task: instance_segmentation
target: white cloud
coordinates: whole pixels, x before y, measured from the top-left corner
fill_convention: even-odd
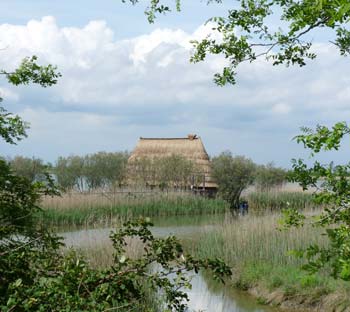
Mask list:
[[[189,59],[192,47],[189,40],[203,38],[209,34],[214,25],[202,25],[191,33],[178,29],[157,29],[144,35],[124,40],[116,40],[112,29],[103,21],[92,21],[83,27],[58,27],[55,18],[49,16],[38,20],[33,20],[22,26],[6,24],[0,25],[0,46],[7,48],[0,52],[0,68],[14,69],[23,57],[34,54],[39,56],[41,62],[56,64],[63,75],[57,86],[44,90],[37,88],[11,88],[3,81],[0,86],[0,93],[4,98],[17,103],[15,109],[31,122],[32,128],[29,140],[44,149],[52,137],[56,137],[55,142],[61,142],[61,150],[69,151],[86,146],[106,147],[117,140],[129,148],[137,136],[156,135],[178,136],[191,132],[205,133],[210,153],[229,148],[227,141],[239,146],[244,146],[246,153],[254,154],[256,142],[265,138],[280,145],[282,134],[287,141],[297,133],[299,126],[342,120],[350,118],[349,104],[350,66],[330,44],[316,44],[321,57],[304,68],[274,67],[262,60],[252,63],[246,63],[238,68],[237,86],[220,88],[213,84],[211,76],[227,62],[222,57],[210,56],[204,63],[190,64]],[[220,133],[222,139],[218,140],[214,133]]]
[[[211,84],[211,76],[222,66],[223,61],[217,57],[204,64],[190,66],[189,59],[192,46],[189,40],[204,38],[209,32],[213,25],[200,26],[193,34],[189,34],[179,29],[157,29],[150,33],[137,37],[118,41],[114,40],[113,32],[104,21],[91,21],[83,28],[71,27],[58,27],[54,17],[47,16],[38,21],[33,20],[22,26],[4,24],[0,26],[0,36],[4,45],[8,47],[2,54],[0,61],[1,67],[14,68],[24,56],[35,54],[39,55],[41,62],[56,64],[63,75],[57,87],[53,88],[53,93],[59,96],[63,102],[85,107],[91,104],[100,103],[104,106],[110,106],[123,105],[139,101],[143,103],[150,101],[160,105],[165,102],[171,102],[176,99],[178,94],[192,89],[199,84],[205,87]]]
[[[150,34],[149,34],[138,37],[134,39],[130,40],[133,46],[132,52],[130,56],[134,63],[136,65],[143,62],[146,63],[147,55],[161,45],[165,44],[170,45],[177,45],[180,47],[185,47],[188,42],[189,36],[185,32],[181,30],[161,29],[157,29]]]

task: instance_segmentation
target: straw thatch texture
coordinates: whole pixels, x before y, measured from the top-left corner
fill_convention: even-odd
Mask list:
[[[136,147],[129,158],[128,163],[131,164],[136,161],[141,159],[145,159],[153,160],[174,155],[179,155],[191,161],[198,166],[201,175],[205,174],[205,188],[216,188],[217,184],[213,180],[211,176],[211,169],[209,157],[200,138],[195,135],[189,135],[185,138],[140,138]],[[202,182],[200,186],[204,186]]]

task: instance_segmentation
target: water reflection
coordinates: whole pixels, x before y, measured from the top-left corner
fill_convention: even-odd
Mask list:
[[[192,289],[187,291],[190,300],[188,304],[189,308],[189,311],[202,312],[259,312],[276,311],[272,308],[258,305],[255,299],[244,293],[227,288],[212,281],[208,278],[206,279],[201,273],[192,277]]]

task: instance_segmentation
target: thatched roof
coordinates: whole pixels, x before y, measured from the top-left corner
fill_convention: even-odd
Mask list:
[[[197,164],[201,171],[205,173],[205,187],[218,187],[211,177],[211,169],[209,157],[202,142],[201,138],[196,135],[188,135],[187,137],[179,138],[146,138],[140,137],[136,147],[129,158],[128,162],[131,163],[135,160],[143,158],[153,159],[171,156],[174,155],[179,155]]]

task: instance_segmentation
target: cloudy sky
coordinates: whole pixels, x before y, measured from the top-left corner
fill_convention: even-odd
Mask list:
[[[210,57],[206,62],[194,65],[189,63],[191,48],[190,39],[203,38],[211,28],[202,24],[209,16],[223,14],[227,8],[223,5],[212,5],[208,7],[199,1],[192,1],[183,8],[183,12],[159,18],[153,26],[148,24],[143,13],[143,6],[133,7],[121,4],[119,0],[52,1],[2,0],[0,4],[0,68],[10,70],[16,67],[24,56],[36,54],[42,62],[56,64],[63,76],[55,87],[45,89],[31,86],[11,87],[2,77],[0,81],[0,93],[4,100],[3,105],[10,111],[20,115],[32,125],[28,137],[17,146],[11,146],[0,143],[1,154],[11,156],[17,155],[36,156],[52,162],[60,155],[83,154],[104,150],[109,151],[132,150],[139,137],[181,137],[193,132],[201,135],[210,156],[225,150],[250,157],[259,164],[274,161],[277,165],[289,167],[291,158],[307,155],[291,140],[299,131],[300,126],[329,125],[337,121],[350,120],[350,59],[338,56],[338,52],[320,35],[314,39],[315,47],[319,53],[318,58],[303,68],[273,67],[263,61],[244,65],[239,68],[238,85],[221,88],[212,83],[212,75],[222,67],[223,60],[217,57]],[[348,148],[334,156],[339,160],[349,160]]]

